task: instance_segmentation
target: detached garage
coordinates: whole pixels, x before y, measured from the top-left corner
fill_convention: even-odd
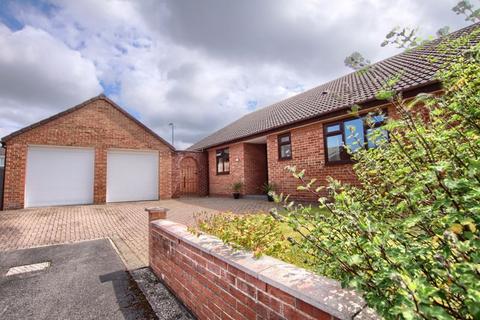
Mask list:
[[[172,176],[175,151],[172,146],[105,96],[100,95],[74,107],[4,137],[1,141],[6,150],[3,209],[46,206],[84,204],[164,199],[173,197]]]

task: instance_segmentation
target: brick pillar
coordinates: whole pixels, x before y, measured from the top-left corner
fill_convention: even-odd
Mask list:
[[[146,208],[145,211],[147,211],[149,216],[149,222],[160,219],[166,219],[167,217],[167,212],[169,209],[161,207],[153,207],[149,208]]]
[[[5,168],[4,169],[4,178],[5,180],[3,194],[3,208],[4,210],[24,208],[25,186],[26,180],[26,171],[27,151],[28,149],[26,144],[15,144],[9,145],[7,144]]]
[[[173,163],[175,159],[173,158],[174,153],[169,150],[165,152],[160,152],[159,167],[159,177],[160,175],[159,184],[159,199],[172,199],[172,173]]]
[[[102,148],[95,148],[95,157],[94,180],[94,204],[101,204],[106,203],[106,198],[107,170],[107,153],[106,149]]]
[[[149,266],[152,266],[152,257],[151,257],[153,250],[153,245],[154,241],[152,239],[153,235],[151,223],[152,221],[162,219],[166,219],[167,217],[167,212],[169,209],[161,207],[151,207],[149,208],[145,208],[145,211],[147,211],[149,220],[148,225],[148,236],[149,254],[148,259],[149,257]]]

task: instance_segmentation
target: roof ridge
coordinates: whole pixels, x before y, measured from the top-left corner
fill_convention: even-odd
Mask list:
[[[61,111],[46,118],[40,120],[30,125],[15,131],[0,139],[0,141],[5,142],[17,135],[44,124],[49,122],[59,117],[72,112],[79,109],[88,104],[96,100],[101,99],[103,94],[98,94],[100,95],[95,96],[84,101],[65,110]]]
[[[175,151],[175,147],[173,146],[144,124],[129,113],[108,97],[102,92],[98,95],[88,99],[78,104],[57,113],[46,118],[40,120],[30,125],[13,132],[8,135],[3,137],[0,141],[2,144],[13,138],[18,135],[43,125],[61,117],[76,111],[84,107],[97,100],[103,100],[107,102],[125,116],[131,120],[144,129],[156,138],[168,146],[170,149]]]

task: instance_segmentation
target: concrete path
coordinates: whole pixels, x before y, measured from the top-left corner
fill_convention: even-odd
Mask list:
[[[87,240],[109,238],[113,241],[128,268],[133,270],[148,265],[148,218],[144,208],[154,206],[162,206],[170,209],[167,219],[189,225],[194,222],[193,214],[199,212],[215,213],[229,211],[236,213],[255,213],[261,211],[267,212],[274,204],[263,200],[248,199],[214,198],[206,197],[204,198],[185,198],[157,201],[98,205],[36,208],[7,211],[0,211],[0,252],[55,244],[70,243]]]

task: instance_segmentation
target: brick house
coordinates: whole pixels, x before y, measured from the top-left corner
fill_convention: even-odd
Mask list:
[[[441,93],[442,86],[435,76],[449,57],[460,55],[464,47],[444,49],[442,38],[376,63],[363,72],[354,72],[246,115],[198,142],[185,151],[179,151],[106,97],[101,95],[2,138],[2,145],[6,149],[3,204],[4,209],[13,209],[33,206],[100,203],[110,202],[165,199],[185,195],[199,195],[230,196],[233,182],[243,182],[243,195],[263,195],[262,185],[267,182],[275,183],[278,192],[289,194],[295,199],[315,200],[309,193],[297,191],[297,181],[284,170],[287,165],[306,170],[306,178],[315,178],[322,184],[326,184],[326,178],[330,176],[347,183],[357,183],[351,161],[343,146],[373,148],[376,144],[370,137],[371,130],[378,130],[387,117],[395,117],[395,108],[376,98],[376,94],[390,78],[400,76],[394,88],[406,98],[422,93]],[[472,33],[480,27],[479,22],[449,35],[449,39]],[[375,115],[375,128],[366,127],[363,116],[369,112]],[[353,117],[348,113],[353,105],[360,106],[360,117]],[[357,135],[355,139],[350,138],[353,126]],[[476,32],[473,42],[478,43],[479,36]]]
[[[126,201],[151,200],[164,199],[186,194],[207,195],[206,156],[200,152],[180,152],[104,95],[99,95],[76,106],[4,137],[2,143],[6,151],[3,205],[4,209],[54,205],[84,204]]]
[[[298,182],[284,170],[287,165],[306,170],[306,178],[316,178],[320,184],[326,185],[326,178],[330,176],[347,183],[357,183],[352,168],[352,162],[342,146],[347,145],[354,148],[360,147],[352,137],[351,128],[355,127],[355,133],[365,148],[375,147],[375,142],[368,137],[371,130],[365,124],[361,117],[352,117],[349,112],[354,104],[360,106],[360,115],[370,112],[378,113],[375,119],[379,126],[387,117],[395,117],[395,108],[376,98],[376,94],[388,80],[396,76],[401,76],[393,89],[401,93],[405,99],[423,92],[428,93],[440,93],[442,88],[435,75],[449,57],[459,55],[463,47],[445,49],[441,44],[443,40],[439,39],[412,50],[407,51],[376,63],[363,72],[354,72],[287,99],[246,115],[191,146],[189,150],[208,152],[209,174],[209,193],[216,195],[230,195],[232,183],[239,181],[244,183],[243,194],[262,194],[262,185],[268,181],[276,184],[278,192],[289,194],[295,199],[315,200],[309,193],[297,191]],[[453,33],[447,38],[454,38],[471,33],[480,27],[478,23]],[[479,42],[478,32],[473,41]]]

